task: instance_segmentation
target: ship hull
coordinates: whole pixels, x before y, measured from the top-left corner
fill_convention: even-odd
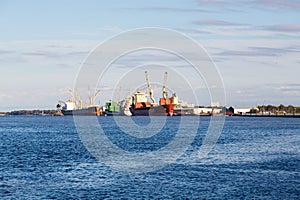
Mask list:
[[[153,107],[139,108],[133,109],[135,108],[130,108],[130,112],[131,112],[133,116],[166,116],[168,115],[164,107],[160,106],[157,106]]]
[[[71,110],[63,110],[61,111],[64,116],[71,116],[69,115],[74,116],[72,115],[79,116],[100,116],[100,109],[98,107],[94,106],[92,107],[87,108],[83,109]]]
[[[124,114],[120,112],[117,112],[105,111],[104,115],[107,116],[123,116]]]

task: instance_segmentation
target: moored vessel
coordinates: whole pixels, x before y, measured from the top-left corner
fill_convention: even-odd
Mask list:
[[[77,90],[76,89],[76,94],[75,96],[72,90],[69,90],[69,91],[71,95],[71,99],[70,99],[66,101],[59,101],[59,103],[57,105],[57,112],[60,113],[65,116],[73,115],[82,116],[100,116],[101,114],[101,108],[100,106],[95,104],[94,101],[94,100],[100,92],[99,90],[91,97],[89,97],[89,104],[83,104],[82,98],[80,96]]]
[[[149,72],[145,71],[145,75],[150,98],[152,102],[148,102],[148,96],[145,92],[137,91],[132,97],[132,103],[129,109],[133,116],[173,116],[174,110],[174,106],[178,103],[178,99],[176,95],[174,93],[171,98],[168,98],[167,95],[166,83],[167,81],[167,72],[165,72],[165,74],[162,93],[163,97],[161,98],[160,99],[159,104],[157,104],[154,97],[153,92],[149,79],[148,73]]]
[[[167,113],[164,107],[160,106],[157,104],[152,104],[149,102],[148,101],[147,96],[149,96],[145,93],[140,91],[138,91],[133,95],[132,100],[132,104],[130,108],[129,109],[133,116],[163,116],[167,115]]]

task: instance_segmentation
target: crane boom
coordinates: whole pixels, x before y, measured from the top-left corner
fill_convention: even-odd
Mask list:
[[[151,99],[153,104],[157,103],[156,102],[153,96],[153,92],[152,88],[150,84],[148,72],[146,71],[145,70],[145,75],[146,79],[149,92],[150,98]]]
[[[69,89],[70,97],[71,95],[71,100],[75,100],[73,90],[71,89]]]
[[[167,98],[167,94],[166,85],[168,76],[167,72],[165,72],[163,85],[162,94],[163,98],[166,99]]]
[[[79,109],[82,109],[83,107],[83,102],[81,97],[77,88],[76,88],[75,92],[76,90],[76,95],[79,102]]]
[[[90,97],[90,106],[93,106],[94,105],[94,101],[97,96],[99,95],[100,91],[101,90],[97,90],[93,97]]]

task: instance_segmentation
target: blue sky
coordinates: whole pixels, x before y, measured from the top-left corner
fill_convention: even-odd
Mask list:
[[[224,82],[228,105],[252,106],[258,104],[289,104],[300,105],[300,1],[292,0],[229,1],[213,0],[184,0],[148,1],[144,0],[118,1],[46,1],[22,1],[6,0],[0,2],[0,68],[1,72],[0,87],[0,111],[19,109],[48,108],[55,108],[58,99],[68,99],[68,88],[72,87],[81,64],[88,55],[98,44],[115,35],[131,29],[147,27],[157,27],[173,29],[185,34],[203,46],[218,68]],[[101,96],[101,102],[105,101],[107,93]],[[183,90],[178,92],[182,96],[186,96]],[[209,104],[208,100],[203,100],[203,104]],[[177,87],[170,82],[170,87]],[[193,101],[187,96],[187,101]]]

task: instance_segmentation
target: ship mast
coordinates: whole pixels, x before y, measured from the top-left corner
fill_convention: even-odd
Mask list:
[[[156,102],[153,96],[153,92],[152,88],[150,84],[148,72],[146,71],[145,70],[145,75],[146,79],[149,92],[150,98],[151,99],[153,104],[157,103]]]
[[[78,99],[79,103],[79,109],[82,109],[83,107],[83,102],[78,90],[79,89],[74,90],[76,91],[76,95]]]
[[[163,98],[166,99],[167,98],[167,94],[166,85],[168,76],[167,72],[165,72],[163,85],[162,94]]]
[[[120,87],[118,97],[118,99],[117,104],[120,105],[121,92],[122,90],[121,85]]]

